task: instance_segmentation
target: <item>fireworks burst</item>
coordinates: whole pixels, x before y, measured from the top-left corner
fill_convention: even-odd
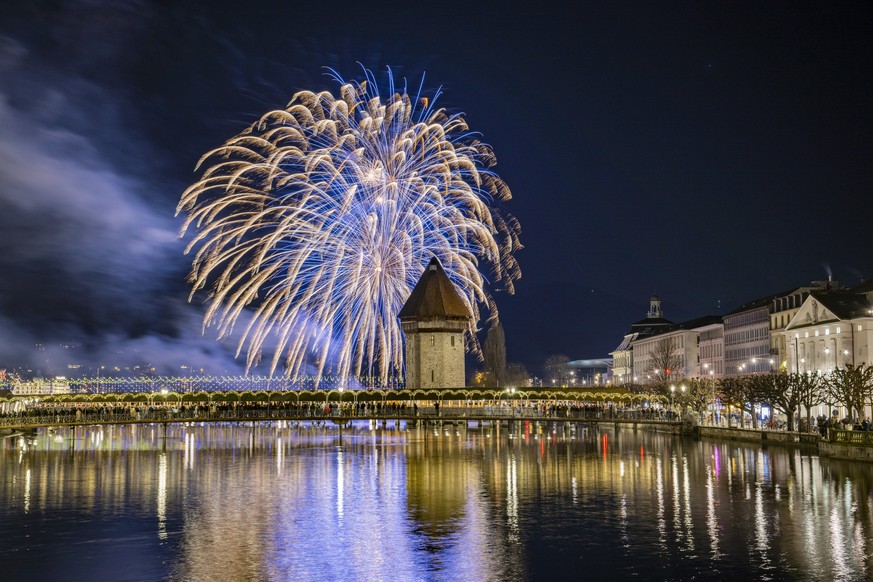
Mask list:
[[[408,94],[406,85],[396,88],[389,69],[389,97],[383,98],[370,71],[363,82],[346,82],[332,72],[340,86],[338,98],[329,92],[297,92],[286,109],[269,112],[245,131],[202,157],[197,168],[205,167],[201,179],[184,191],[176,213],[186,213],[181,235],[196,227],[186,253],[196,249],[190,279],[193,297],[198,290],[210,288],[204,327],[216,325],[221,337],[229,336],[238,321],[243,328],[236,355],[247,346],[247,367],[257,364],[268,345],[272,350],[270,374],[281,368],[286,376],[334,374],[340,378],[369,377],[383,386],[402,369],[403,339],[397,315],[428,262],[436,255],[474,316],[467,333],[468,350],[481,353],[475,333],[478,320],[496,318],[497,311],[479,264],[488,265],[492,283],[511,293],[520,273],[513,253],[520,248],[518,222],[491,203],[511,199],[510,191],[492,170],[496,162],[492,150],[469,131],[463,116],[434,106],[439,91],[429,97]],[[249,306],[253,311],[250,318],[240,318]]]

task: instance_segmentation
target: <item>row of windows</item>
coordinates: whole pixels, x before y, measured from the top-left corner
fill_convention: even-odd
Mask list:
[[[640,357],[642,354],[647,356],[653,352],[658,350],[660,343],[665,341],[669,342],[672,349],[671,351],[680,350],[684,349],[684,336],[677,336],[677,337],[657,339],[638,344],[633,345],[633,349],[634,357]]]
[[[768,322],[769,316],[769,312],[767,308],[763,308],[731,316],[725,316],[724,319],[725,328],[736,327],[761,322]]]
[[[760,328],[755,328],[743,331],[726,333],[725,336],[725,343],[727,344],[752,341],[758,341],[769,338],[769,330],[765,326]]]
[[[825,327],[823,331],[821,330],[815,330],[813,333],[815,338],[821,335],[828,336],[831,334],[831,327]],[[835,334],[840,334],[842,330],[842,326],[835,326]],[[803,338],[807,338],[810,337],[810,332],[805,330]],[[795,333],[795,338],[800,338],[800,332]],[[861,325],[858,325],[858,331],[862,331]]]
[[[810,294],[807,292],[800,293],[778,298],[773,300],[773,307],[774,311],[784,311],[799,308],[805,299]]]
[[[723,375],[723,360],[717,360],[712,362],[704,362],[700,367],[700,376],[715,375]]]
[[[719,343],[718,344],[708,345],[704,345],[700,347],[700,357],[706,359],[718,358],[722,356],[723,352],[723,344]]]
[[[749,359],[754,357],[759,358],[769,358],[768,349],[764,349],[760,346],[756,346],[752,347],[726,349],[726,360],[740,360]]]

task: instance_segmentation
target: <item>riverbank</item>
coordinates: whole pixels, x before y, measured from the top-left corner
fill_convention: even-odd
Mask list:
[[[753,429],[700,426],[696,428],[697,435],[703,438],[784,445],[789,446],[804,446],[815,447],[820,455],[838,459],[873,462],[873,446],[866,443],[854,443],[849,439],[829,440],[822,438],[818,433],[806,433],[760,430]],[[854,431],[834,431],[842,434]],[[838,442],[844,440],[849,442]]]

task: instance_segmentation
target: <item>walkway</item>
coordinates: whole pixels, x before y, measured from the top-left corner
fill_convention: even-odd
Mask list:
[[[524,410],[489,410],[481,407],[463,408],[441,408],[438,413],[433,407],[422,407],[416,414],[413,410],[357,413],[353,411],[326,413],[319,411],[250,409],[213,412],[202,410],[161,410],[149,412],[89,412],[53,413],[35,414],[30,410],[27,415],[13,415],[0,417],[0,429],[22,429],[57,426],[83,426],[99,424],[135,424],[203,422],[259,422],[278,421],[346,423],[355,420],[422,422],[507,422],[511,421],[599,423],[621,425],[653,425],[667,427],[681,427],[680,421],[645,418],[637,412],[607,414],[572,414],[573,411],[559,411],[564,414]]]

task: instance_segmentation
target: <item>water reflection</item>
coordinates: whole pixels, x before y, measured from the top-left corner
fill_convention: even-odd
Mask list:
[[[13,562],[22,577],[51,578],[55,572],[74,571],[86,578],[118,578],[118,563],[138,564],[128,579],[429,579],[458,578],[473,580],[520,578],[640,575],[651,578],[744,575],[762,579],[861,580],[871,577],[868,553],[873,530],[870,465],[822,460],[801,451],[678,439],[658,433],[602,430],[583,425],[518,423],[509,430],[455,426],[386,429],[365,422],[343,429],[281,423],[252,426],[198,425],[91,427],[40,432],[1,439],[0,528],[9,535],[0,550],[0,563]]]

